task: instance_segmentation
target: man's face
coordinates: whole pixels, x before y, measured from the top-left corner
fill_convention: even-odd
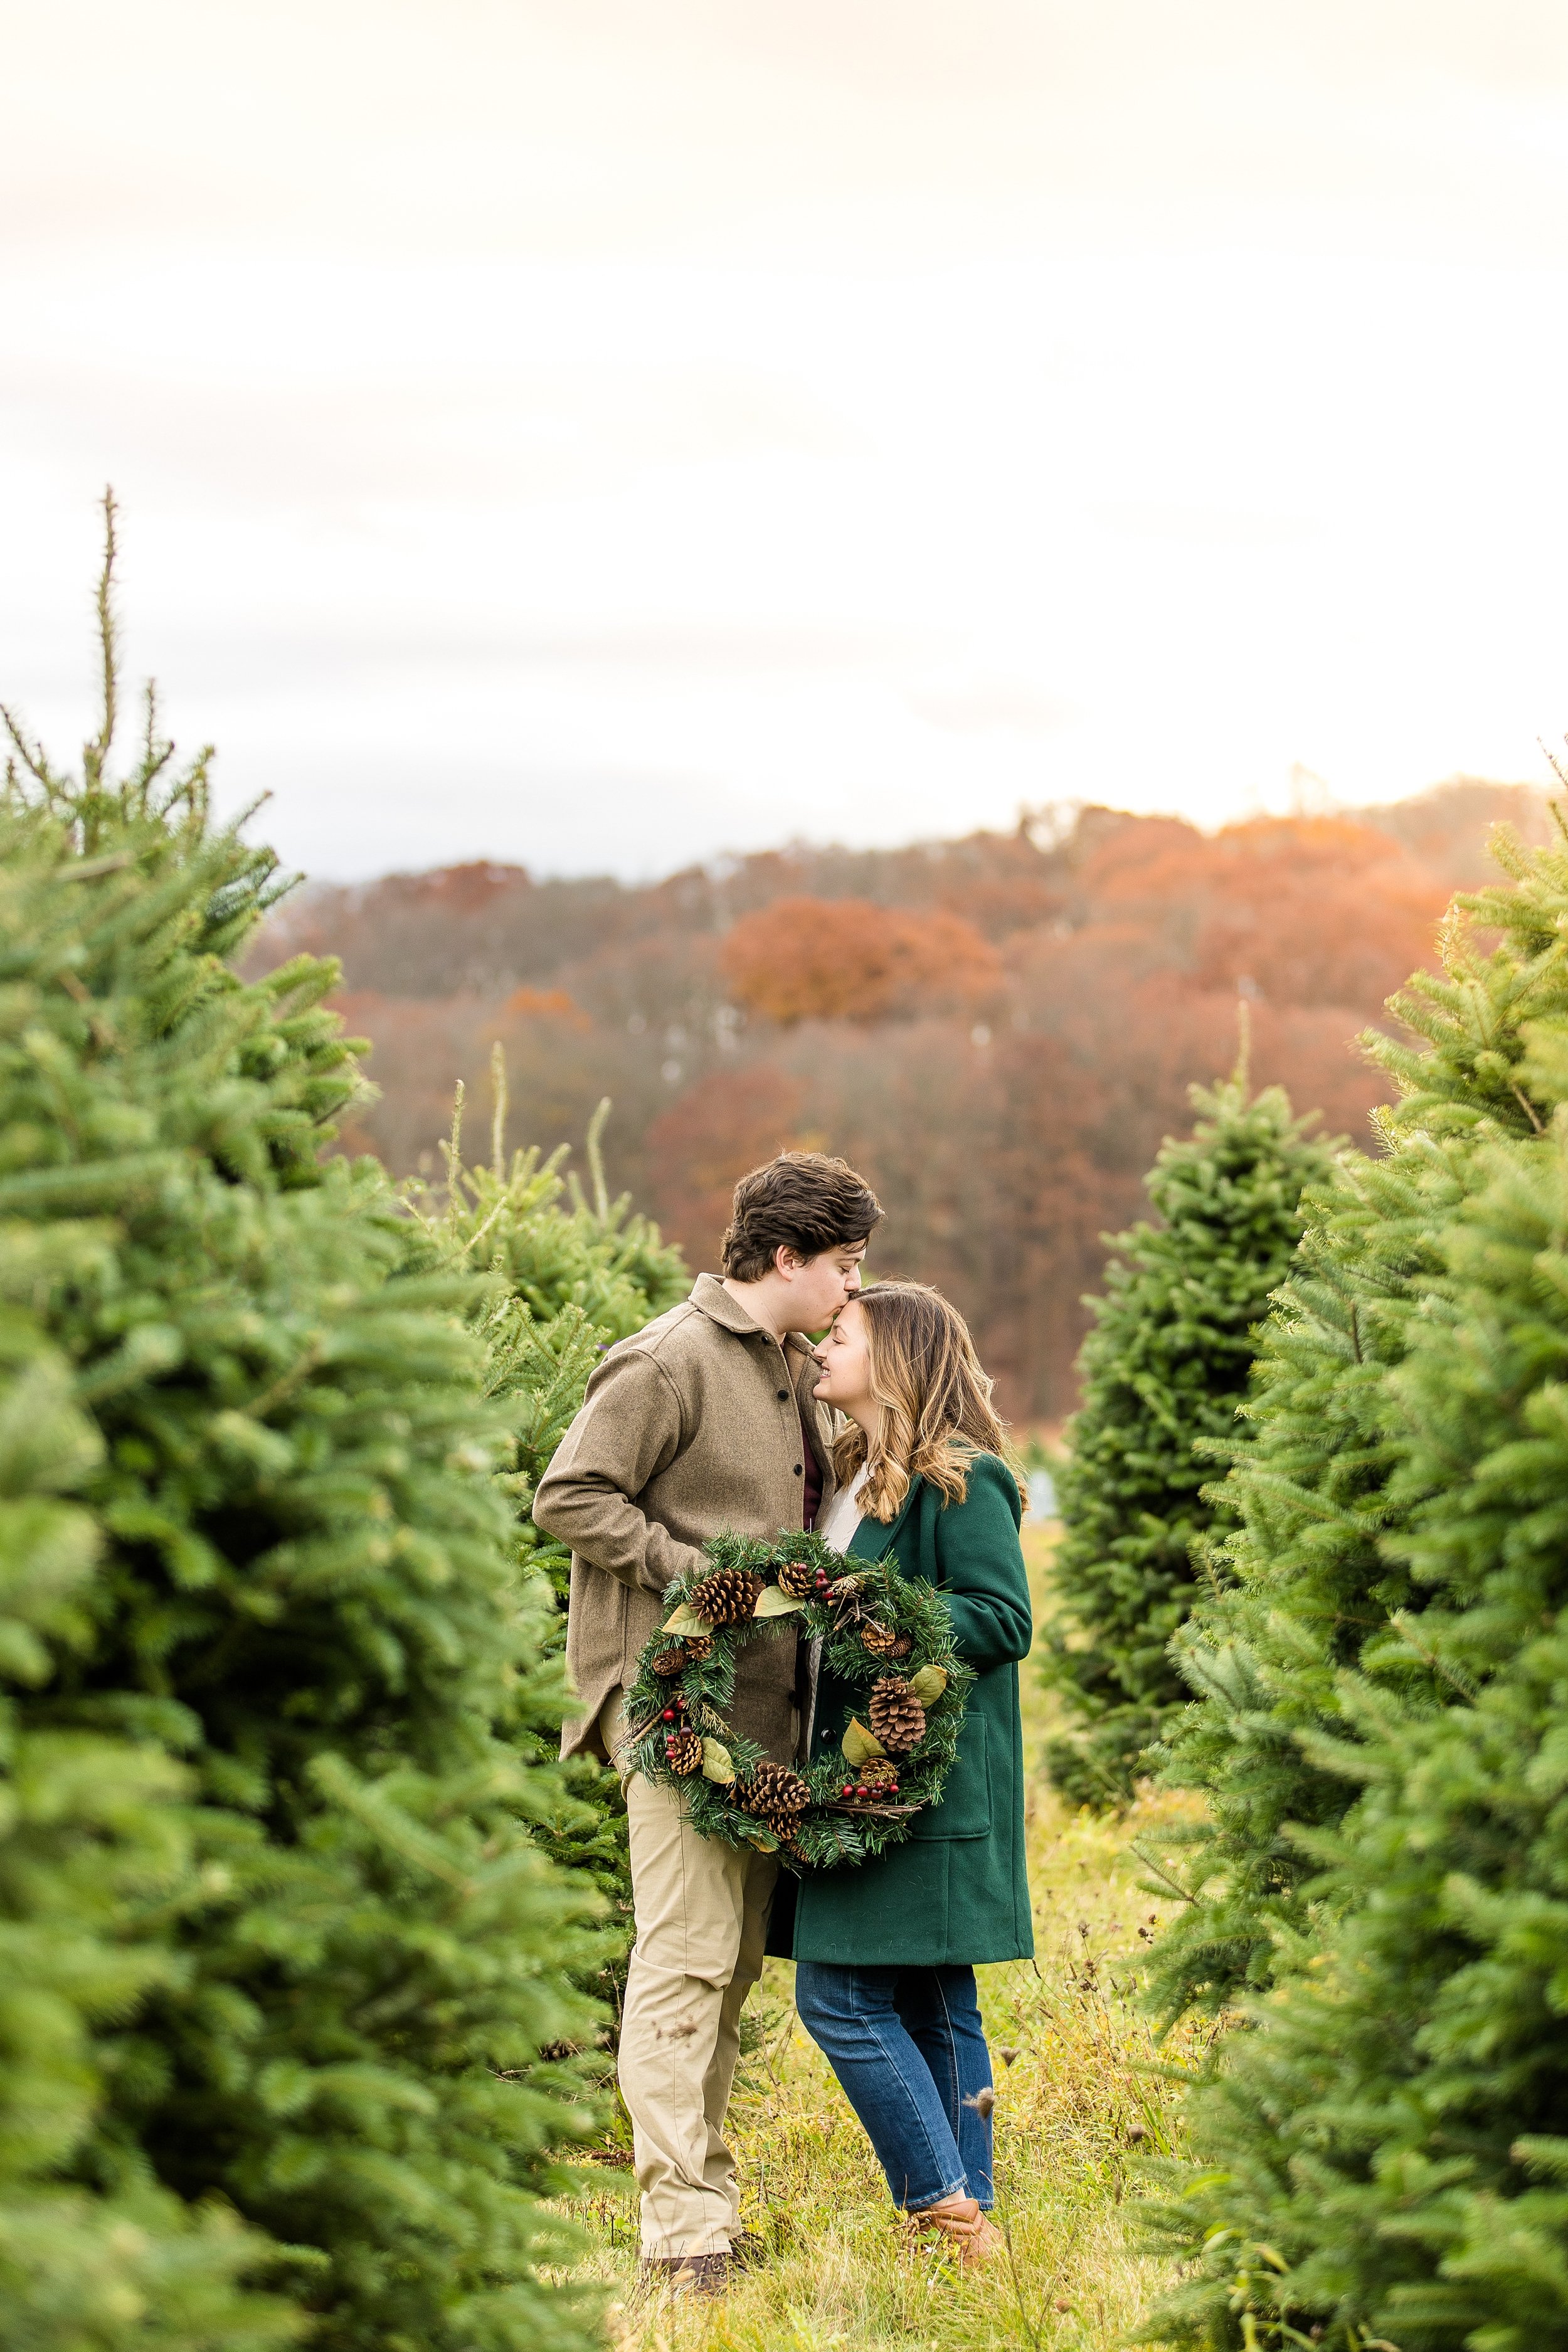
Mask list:
[[[804,1260],[783,1249],[774,1260],[779,1274],[789,1283],[788,1328],[801,1333],[824,1329],[860,1287],[860,1270],[868,1244],[863,1241],[840,1244]]]

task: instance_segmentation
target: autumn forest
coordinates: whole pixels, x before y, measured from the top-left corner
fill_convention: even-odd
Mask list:
[[[1100,1235],[1140,1213],[1141,1181],[1163,1135],[1186,1122],[1186,1088],[1235,1063],[1240,1003],[1249,1006],[1253,1072],[1359,1141],[1384,1087],[1353,1045],[1412,968],[1431,959],[1435,926],[1453,891],[1485,878],[1488,826],[1500,817],[1541,838],[1545,803],[1532,790],[1462,781],[1385,808],[1242,823],[1208,836],[1182,821],[1091,808],[1024,818],[1017,829],[878,852],[799,846],[692,869],[644,887],[600,878],[537,881],[521,867],[484,863],[300,893],[272,918],[262,956],[309,947],[343,958],[342,1012],[374,1045],[368,1069],[380,1092],[346,1137],[405,1173],[432,1167],[460,1076],[475,1122],[489,1123],[490,1047],[500,1041],[510,1076],[511,1140],[579,1142],[601,1097],[615,1105],[605,1139],[609,1180],[651,1208],[695,1265],[711,1265],[736,1175],[786,1143],[842,1150],[869,1175],[890,1212],[878,1264],[939,1283],[964,1307],[1013,1416],[1054,1423],[1073,1406],[1072,1364],[1102,1255]]]

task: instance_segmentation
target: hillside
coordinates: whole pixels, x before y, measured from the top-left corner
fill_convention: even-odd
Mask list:
[[[607,879],[536,880],[521,867],[480,864],[302,892],[275,915],[265,939],[267,961],[306,947],[344,959],[343,1011],[375,1044],[369,1069],[383,1093],[347,1139],[405,1171],[432,1167],[458,1076],[487,1118],[489,1045],[505,1043],[520,1126],[542,1143],[579,1137],[602,1095],[616,1103],[605,1146],[612,1185],[629,1184],[698,1265],[710,1265],[735,1175],[786,1142],[843,1150],[871,1177],[889,1212],[876,1263],[941,1284],[964,1307],[1014,1416],[1054,1420],[1070,1409],[1081,1294],[1098,1280],[1100,1234],[1138,1213],[1141,1178],[1165,1131],[1186,1122],[1185,1087],[1235,1060],[1238,998],[1251,1005],[1254,1074],[1358,1137],[1382,1088],[1351,1045],[1429,947],[1449,894],[1486,876],[1485,834],[1501,817],[1537,839],[1549,821],[1541,793],[1462,779],[1386,808],[1238,824],[1209,836],[1181,821],[1094,808],[1025,820],[1016,831],[872,852],[797,846],[689,870],[641,887]]]

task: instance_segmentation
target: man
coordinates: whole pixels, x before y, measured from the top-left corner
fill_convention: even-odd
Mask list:
[[[584,1716],[563,1728],[563,1751],[614,1756],[624,1688],[666,1611],[661,1595],[675,1575],[706,1566],[700,1546],[722,1529],[760,1537],[810,1525],[833,1492],[829,1418],[813,1396],[820,1370],[802,1334],[822,1330],[858,1289],[868,1236],[883,1213],[873,1192],[841,1159],[789,1151],[741,1180],[721,1250],[722,1280],[700,1274],[689,1298],[605,1354],[534,1498],[535,1523],[573,1547],[567,1662]],[[636,1937],[622,2017],[618,2079],[633,2123],[645,2269],[685,2291],[721,2292],[741,2230],[735,2163],[721,2134],[738,2053],[739,2012],[761,1969],[777,1859],[696,1836],[676,1794],[632,1775],[626,1789]],[[795,1758],[800,1729],[794,1632],[747,1643],[739,1659],[731,1725],[781,1762]]]

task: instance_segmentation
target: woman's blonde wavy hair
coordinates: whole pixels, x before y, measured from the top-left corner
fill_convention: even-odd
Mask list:
[[[858,1295],[868,1339],[870,1387],[880,1413],[873,1441],[853,1422],[837,1439],[832,1452],[838,1482],[846,1486],[868,1458],[870,1468],[859,1499],[866,1513],[885,1524],[895,1517],[915,1475],[924,1475],[948,1503],[965,1499],[969,1465],[979,1453],[994,1453],[1008,1464],[1024,1492],[1021,1473],[1007,1432],[991,1402],[994,1383],[980,1366],[967,1326],[959,1312],[934,1288],[912,1281],[878,1282]]]

